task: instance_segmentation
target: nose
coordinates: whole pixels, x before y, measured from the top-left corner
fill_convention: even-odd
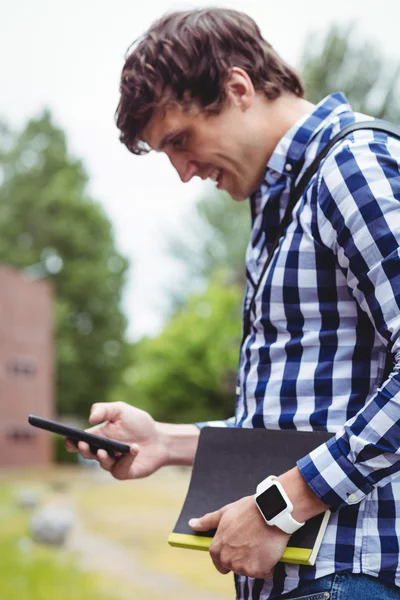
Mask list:
[[[178,154],[174,154],[168,153],[168,157],[172,165],[177,172],[182,182],[185,183],[189,182],[192,178],[192,177],[196,175],[198,170],[197,165],[186,157]]]

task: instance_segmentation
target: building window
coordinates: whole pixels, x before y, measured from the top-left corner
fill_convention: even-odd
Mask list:
[[[7,372],[14,377],[20,380],[27,380],[31,379],[36,375],[37,371],[36,363],[33,359],[25,357],[17,357],[19,358],[14,358],[8,361],[7,366]]]
[[[14,442],[29,442],[33,440],[36,436],[36,432],[27,427],[23,425],[16,425],[16,426],[9,428],[6,435],[7,439]]]

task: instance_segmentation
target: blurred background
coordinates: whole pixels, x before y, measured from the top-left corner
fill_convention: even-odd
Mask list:
[[[165,541],[179,514],[190,476],[189,469],[166,469],[146,481],[119,483],[91,463],[64,452],[62,439],[29,427],[26,416],[32,413],[85,427],[92,402],[122,400],[146,409],[159,421],[182,422],[230,417],[234,407],[234,387],[241,328],[240,313],[244,279],[244,255],[249,233],[248,203],[237,204],[213,186],[196,179],[184,186],[163,155],[133,156],[119,142],[114,120],[120,74],[126,49],[155,19],[170,10],[207,6],[205,2],[180,3],[158,0],[144,4],[125,0],[114,1],[0,0],[0,520],[0,598],[18,595],[19,600],[65,600],[97,600],[193,598],[221,599],[234,597],[232,579],[215,573],[207,554],[169,548]],[[397,28],[400,21],[399,0],[386,0],[380,11],[372,1],[336,0],[334,6],[311,0],[282,2],[233,0],[213,4],[244,10],[257,21],[265,38],[304,76],[308,99],[317,103],[331,91],[344,91],[354,109],[400,123],[400,53]]]

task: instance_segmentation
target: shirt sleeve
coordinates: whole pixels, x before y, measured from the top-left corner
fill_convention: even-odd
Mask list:
[[[346,277],[349,290],[360,307],[369,317],[382,344],[392,352],[394,367],[388,378],[355,416],[330,440],[297,462],[302,475],[316,494],[327,504],[335,508],[359,502],[375,487],[382,487],[400,475],[400,214],[400,142],[383,134],[374,134],[370,132],[358,132],[353,139],[342,142],[337,151],[329,155],[321,167],[317,186],[316,220],[321,242],[332,249],[336,256],[338,264]]]

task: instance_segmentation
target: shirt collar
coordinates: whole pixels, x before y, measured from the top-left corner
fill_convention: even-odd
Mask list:
[[[279,174],[284,174],[293,177],[297,176],[303,163],[302,158],[308,145],[315,136],[322,130],[329,126],[338,114],[352,110],[346,98],[343,93],[338,92],[324,98],[315,108],[312,113],[306,115],[297,121],[285,134],[278,143],[267,164],[265,180],[267,182],[269,178],[267,173],[272,170]]]

